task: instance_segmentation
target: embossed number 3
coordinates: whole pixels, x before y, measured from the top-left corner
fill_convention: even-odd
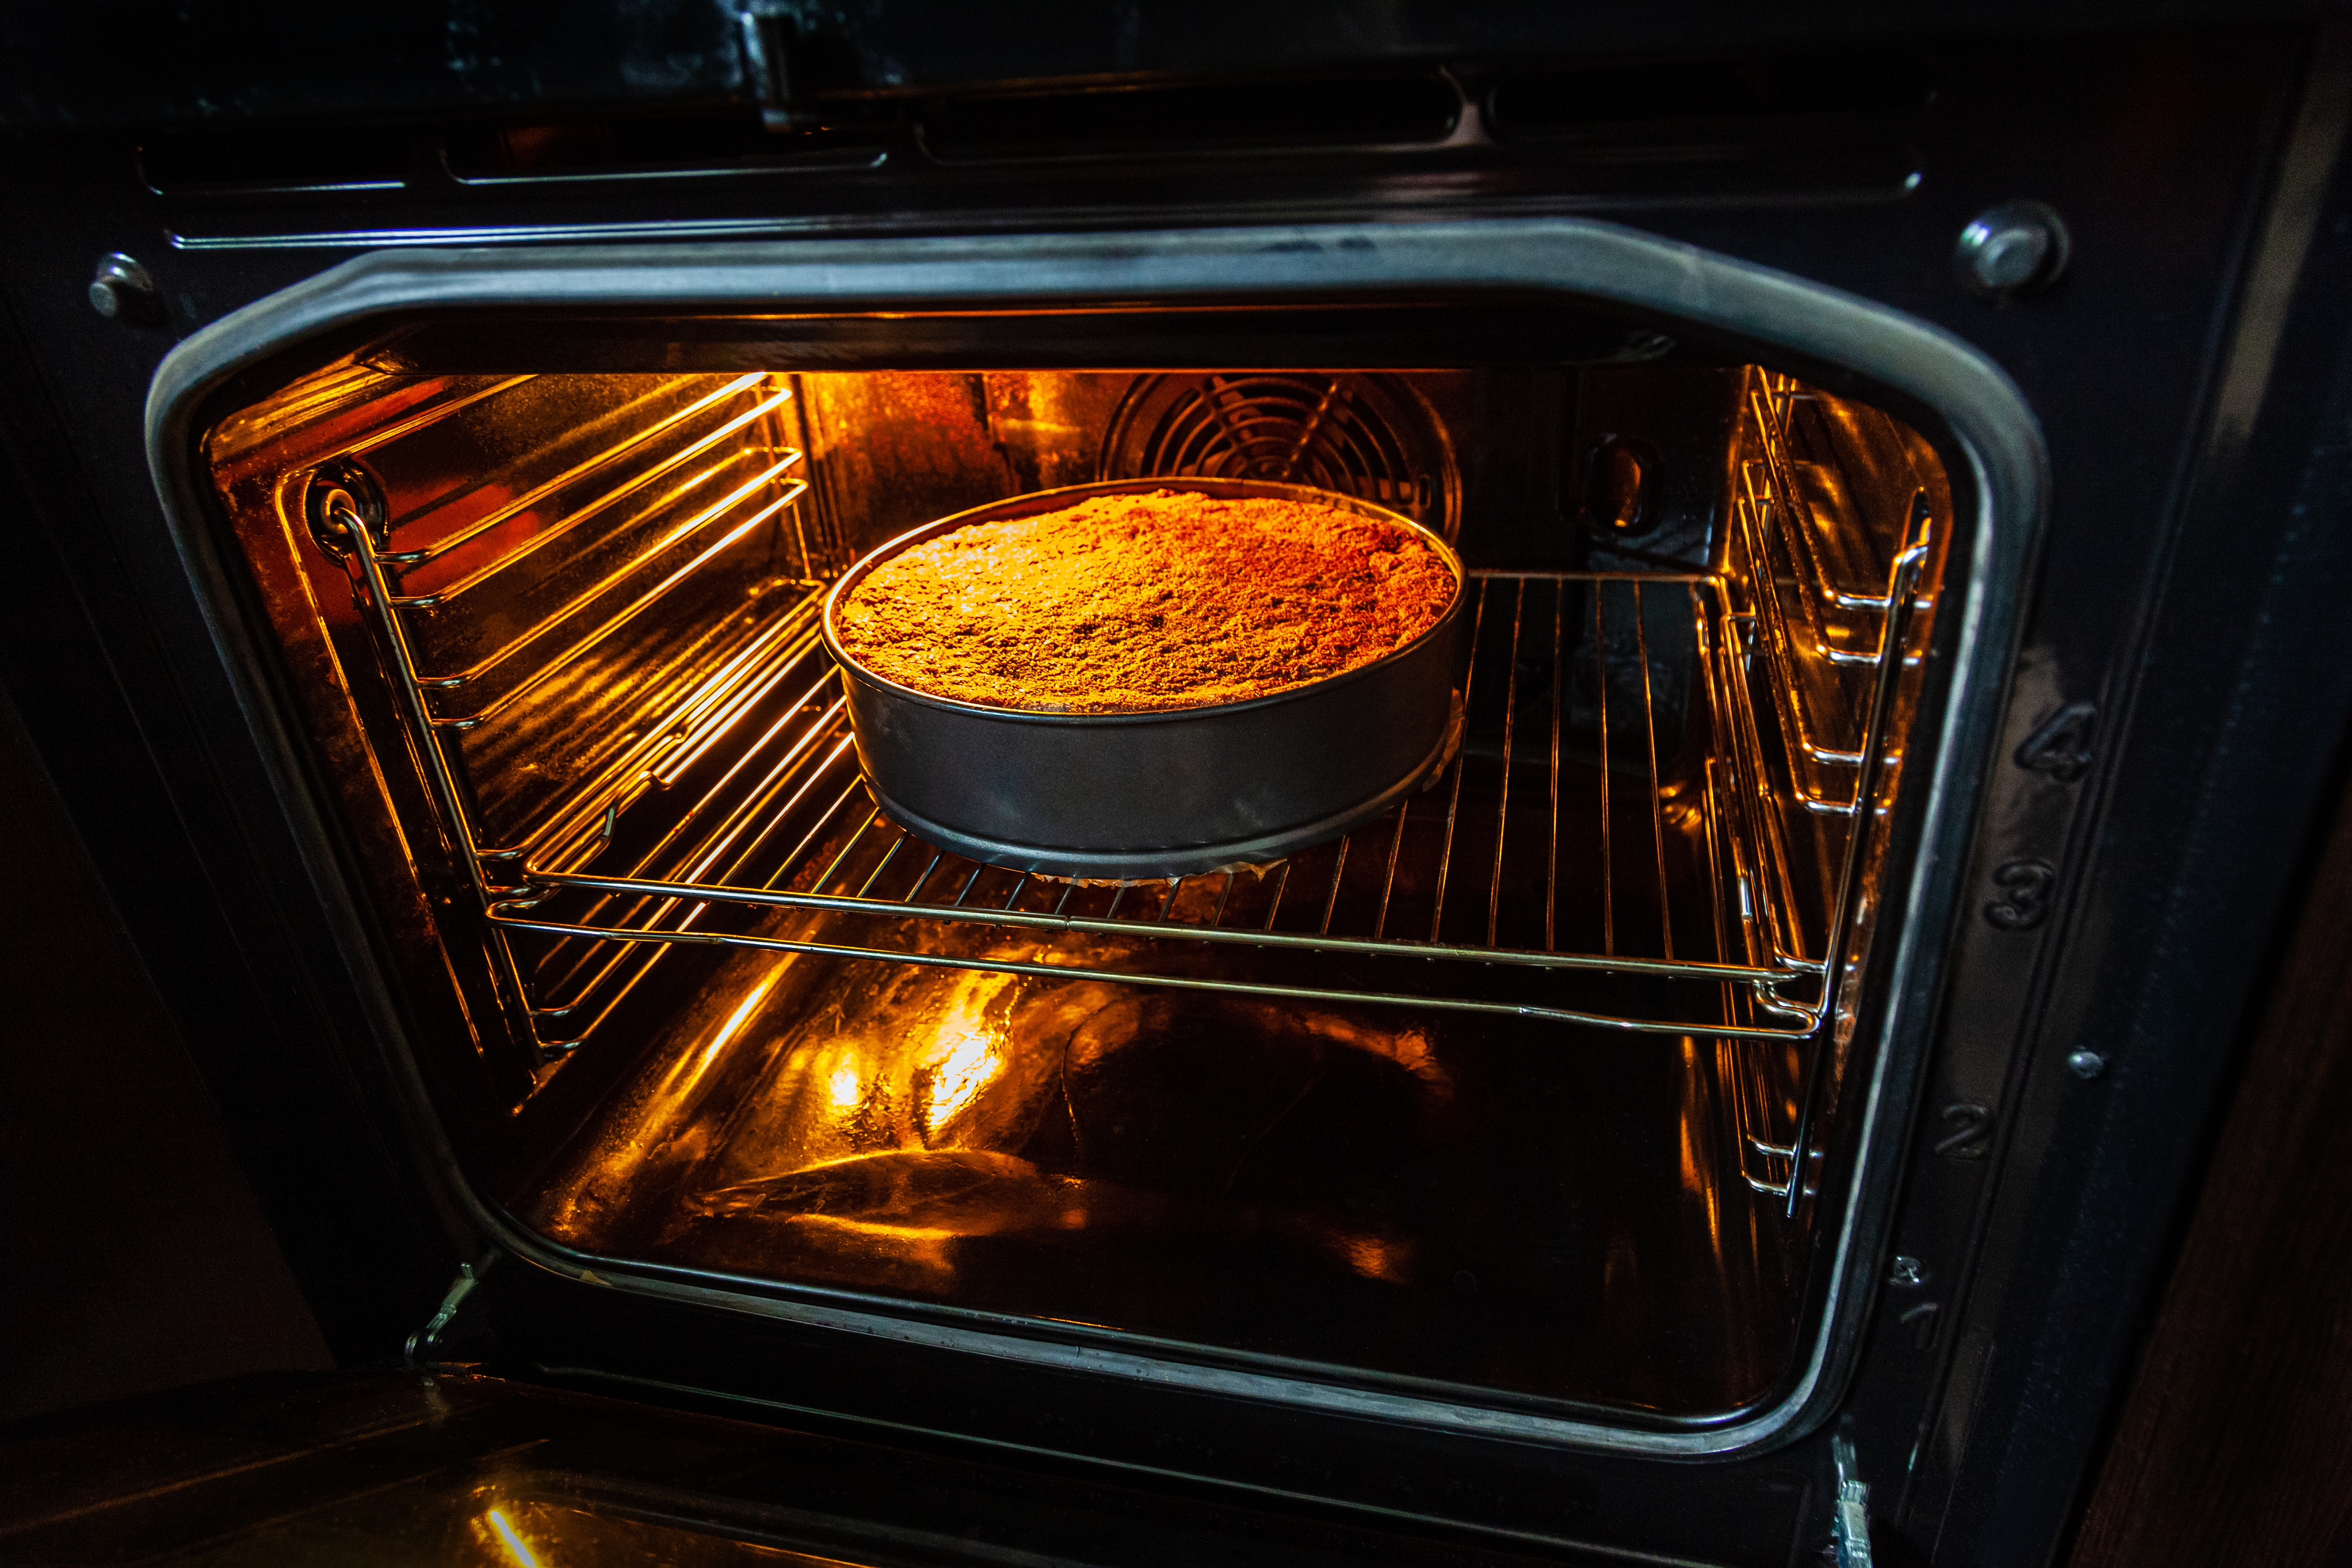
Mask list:
[[[1993,871],[1992,881],[2003,895],[1986,905],[1983,913],[1988,921],[2001,930],[2029,931],[2042,924],[2049,911],[2049,897],[2057,875],[2051,864],[2036,858],[2008,862]]]

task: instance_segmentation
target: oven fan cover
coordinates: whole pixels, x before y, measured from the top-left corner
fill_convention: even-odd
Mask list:
[[[1305,485],[1347,493],[1403,513],[1450,541],[1458,533],[1460,479],[1441,420],[1416,389],[1394,374],[1229,374],[1139,375],[1118,405],[1105,437],[1097,474],[1104,480],[1159,477],[1248,479]]]

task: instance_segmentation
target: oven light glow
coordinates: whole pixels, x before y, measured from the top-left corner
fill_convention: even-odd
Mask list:
[[[972,1101],[997,1074],[1000,1067],[985,1035],[968,1027],[947,1055],[933,1068],[928,1102],[928,1125],[935,1130],[941,1127],[958,1111]]]
[[[831,1103],[836,1110],[846,1110],[855,1109],[863,1098],[864,1087],[862,1075],[855,1062],[844,1062],[832,1075],[828,1086]]]
[[[500,1509],[492,1509],[487,1512],[487,1520],[511,1561],[521,1568],[541,1568],[540,1562]]]
[[[678,1068],[673,1070],[657,1090],[657,1098],[666,1100],[681,1100],[713,1065],[725,1047],[742,1028],[784,973],[784,965],[779,965],[748,994],[698,1054],[683,1058]]]
[[[763,986],[754,992],[742,1002],[716,1034],[705,1052],[701,1065],[705,1067],[741,1027],[751,1014],[764,998],[767,987]]]
[[[1349,1268],[1366,1279],[1401,1284],[1408,1279],[1412,1252],[1411,1247],[1369,1235],[1335,1237],[1332,1245]]]

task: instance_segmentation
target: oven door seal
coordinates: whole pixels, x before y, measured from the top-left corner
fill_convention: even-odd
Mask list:
[[[410,1100],[403,1109],[442,1198],[478,1237],[524,1264],[614,1289],[945,1349],[1339,1414],[1574,1447],[1687,1459],[1750,1451],[1801,1437],[1836,1407],[1877,1292],[1874,1259],[1895,1198],[1947,946],[2041,527],[2049,470],[2039,426],[2016,385],[1979,351],[1928,323],[1805,279],[1601,221],[1552,218],[909,239],[383,250],[352,259],[234,312],[176,346],[157,370],[145,408],[148,459],[174,543],[337,934],[380,1041]],[[1871,1073],[1862,1095],[1857,1163],[1841,1208],[1825,1308],[1790,1392],[1775,1404],[1706,1425],[1649,1429],[1235,1368],[751,1293],[718,1277],[582,1258],[527,1233],[472,1193],[431,1111],[317,802],[312,800],[212,535],[196,461],[197,417],[208,396],[231,377],[305,342],[416,311],[524,310],[823,311],[1057,305],[1102,300],[1181,302],[1502,289],[1675,319],[1864,376],[1932,412],[1964,461],[1975,504],[1955,655]]]

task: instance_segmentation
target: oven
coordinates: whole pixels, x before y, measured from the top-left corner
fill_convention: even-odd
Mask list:
[[[2324,633],[2346,575],[2325,521],[2343,478],[2342,84],[2334,35],[2275,27],[2042,40],[1864,40],[1854,54],[1576,61],[1557,45],[1285,77],[808,89],[812,37],[750,11],[733,37],[757,110],[330,129],[301,146],[249,132],[51,132],[7,248],[26,584],[72,595],[79,626],[5,672],[210,1075],[337,1351],[444,1410],[698,1411],[749,1455],[794,1431],[866,1447],[915,1494],[1013,1492],[956,1541],[983,1561],[1058,1508],[1222,1509],[1188,1550],[1265,1551],[1321,1519],[1337,1553],[1788,1561],[2021,1561],[2057,1546],[2352,696]],[[1360,809],[1145,876],[1092,876],[948,829],[886,794],[826,634],[828,596],[860,556],[932,521],[1042,494],[1289,484],[1388,510],[1443,537],[1464,569],[1444,752]],[[447,1505],[479,1549],[550,1552],[738,1538],[893,1562],[891,1497],[866,1494],[825,1528],[744,1523],[747,1489],[711,1460],[652,1511],[621,1458],[574,1459],[560,1487],[529,1459],[484,1460]],[[940,753],[941,789],[1015,812],[1061,782]],[[1085,802],[1110,835],[1177,785],[1141,764]],[[1283,758],[1233,752],[1184,787],[1241,799]],[[1377,749],[1379,718],[1308,749]]]

